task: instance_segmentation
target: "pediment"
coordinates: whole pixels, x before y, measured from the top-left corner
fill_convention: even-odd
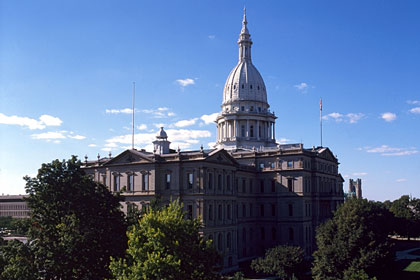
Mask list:
[[[334,155],[329,148],[323,148],[323,149],[319,151],[319,153],[321,157],[331,161],[337,161],[337,159]]]
[[[154,160],[147,156],[148,155],[138,151],[134,150],[126,150],[110,160],[103,165],[115,165],[133,163],[146,163],[151,162]]]
[[[216,150],[210,153],[206,159],[204,160],[208,162],[213,162],[221,164],[224,164],[237,165],[238,163],[226,150],[222,149],[218,150]]]

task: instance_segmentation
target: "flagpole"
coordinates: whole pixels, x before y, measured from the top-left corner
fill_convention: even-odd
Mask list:
[[[322,98],[320,98],[320,134],[321,146],[321,148],[323,144],[322,141],[323,143],[322,139],[323,141],[322,136]]]
[[[134,127],[135,129],[134,120],[134,116],[135,104],[134,106],[135,100],[135,82],[133,82],[133,86],[132,101],[132,149],[134,149]]]

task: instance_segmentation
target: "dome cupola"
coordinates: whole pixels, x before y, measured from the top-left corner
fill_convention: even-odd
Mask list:
[[[275,141],[275,117],[274,113],[270,112],[264,80],[252,62],[251,57],[251,47],[253,43],[247,25],[246,11],[244,8],[244,13],[241,30],[238,41],[239,49],[239,58],[237,64],[230,73],[226,81],[223,92],[222,112],[218,116],[216,120],[217,126],[217,140],[216,147],[230,150],[235,149],[262,149],[268,147],[274,147],[277,145]]]

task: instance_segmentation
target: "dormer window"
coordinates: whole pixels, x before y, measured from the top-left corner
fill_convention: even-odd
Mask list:
[[[258,112],[261,112],[261,107],[258,107]]]
[[[250,89],[252,89],[252,85],[250,85]]]
[[[243,106],[241,106],[241,111],[245,111],[245,107]]]
[[[242,84],[242,89],[244,89],[244,84]]]
[[[254,106],[251,106],[250,109],[250,111],[254,111]]]

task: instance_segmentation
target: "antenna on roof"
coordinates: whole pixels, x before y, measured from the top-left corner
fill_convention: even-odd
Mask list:
[[[134,121],[134,115],[135,111],[134,113],[135,107],[134,108],[135,100],[135,82],[133,82],[133,86],[132,101],[132,149],[134,149],[134,132],[135,134],[134,130],[135,128]]]
[[[322,141],[322,98],[320,98],[320,133],[321,147],[323,146]]]

